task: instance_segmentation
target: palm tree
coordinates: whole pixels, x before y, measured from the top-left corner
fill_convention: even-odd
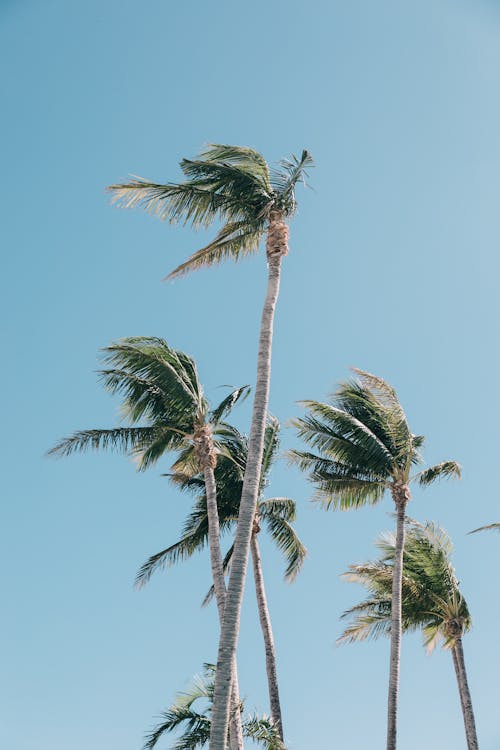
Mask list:
[[[447,461],[412,475],[413,466],[422,460],[419,451],[424,441],[423,437],[412,434],[394,388],[382,379],[366,372],[355,370],[358,377],[341,384],[330,403],[303,401],[309,412],[305,418],[293,420],[299,435],[318,453],[291,451],[291,458],[304,470],[308,471],[311,480],[316,486],[316,497],[325,508],[356,509],[367,504],[374,504],[381,500],[386,490],[390,491],[396,508],[397,524],[392,596],[391,647],[388,704],[387,750],[396,750],[397,707],[400,663],[402,559],[404,540],[406,507],[410,499],[410,483],[417,482],[424,487],[440,477],[461,475],[459,465],[452,461]]]
[[[58,456],[65,456],[90,449],[109,448],[129,453],[137,459],[138,469],[143,470],[155,463],[168,451],[178,451],[178,457],[174,467],[179,468],[191,466],[203,476],[206,496],[211,566],[220,620],[222,624],[226,595],[221,551],[214,470],[216,466],[219,442],[214,436],[214,432],[237,401],[249,394],[248,385],[235,390],[211,411],[203,392],[194,360],[184,353],[173,349],[163,339],[150,337],[125,338],[105,348],[104,363],[109,366],[100,373],[106,389],[123,396],[122,413],[130,425],[111,429],[95,429],[79,431],[59,442],[49,453]],[[237,726],[240,717],[236,714],[236,723],[232,728],[233,747],[242,747],[241,727]],[[233,703],[238,704],[235,660],[233,666]]]
[[[251,552],[259,617],[265,647],[266,667],[272,721],[283,741],[283,733],[273,632],[267,601],[258,538],[261,528],[265,526],[273,541],[284,556],[286,562],[285,581],[292,582],[300,571],[306,555],[306,550],[292,526],[296,516],[295,502],[288,498],[278,497],[270,499],[262,499],[263,492],[268,482],[269,473],[279,447],[279,421],[271,417],[266,428],[259,497],[252,535]],[[204,548],[208,537],[208,522],[203,478],[201,474],[193,476],[181,472],[168,475],[172,481],[181,488],[197,494],[195,504],[186,521],[179,541],[149,558],[139,571],[136,581],[138,586],[144,586],[154,572],[188,558],[196,551]],[[233,427],[226,426],[218,435],[224,443],[223,451],[219,456],[215,470],[218,510],[221,532],[232,529],[237,521],[247,453],[247,439]],[[229,569],[234,548],[231,544],[224,560],[224,570]],[[208,603],[213,594],[213,586],[203,603]]]
[[[214,694],[215,666],[210,664],[205,664],[203,674],[195,678],[187,691],[178,694],[174,703],[162,714],[160,723],[147,735],[144,750],[153,750],[159,741],[166,734],[181,729],[183,730],[171,750],[197,750],[206,746],[210,737],[211,714]],[[271,720],[265,716],[261,717],[254,715],[245,718],[242,724],[244,736],[253,740],[266,750],[284,750],[278,731]],[[240,714],[243,710],[243,703],[238,708]]]
[[[462,637],[471,627],[471,620],[467,604],[461,592],[451,560],[452,544],[445,532],[430,521],[423,525],[411,521],[407,534],[403,558],[402,601],[402,626],[404,631],[422,630],[427,651],[432,651],[440,640],[451,652],[455,669],[469,750],[477,750],[478,745],[475,722],[464,659]],[[353,642],[391,633],[391,618],[392,578],[396,543],[393,535],[386,535],[381,537],[377,545],[382,553],[377,561],[351,566],[344,576],[347,580],[362,584],[369,592],[369,598],[345,612],[342,616],[352,619],[338,642]]]
[[[182,183],[157,184],[139,178],[109,187],[116,203],[126,207],[141,206],[159,217],[173,222],[181,220],[195,227],[207,226],[215,220],[222,220],[222,227],[212,242],[196,252],[170,274],[172,278],[204,266],[217,263],[228,257],[237,259],[256,251],[265,236],[268,271],[268,285],[262,313],[257,362],[257,375],[248,449],[248,457],[243,486],[224,620],[220,635],[213,714],[211,744],[212,750],[223,750],[226,741],[230,699],[231,665],[235,656],[239,629],[241,607],[258,492],[269,396],[274,313],[278,297],[282,257],[288,253],[288,221],[296,211],[295,188],[299,182],[304,182],[308,167],[312,166],[312,158],[305,149],[300,156],[281,161],[276,169],[271,170],[262,155],[250,148],[212,143],[194,160],[183,159],[180,164],[186,178]]]

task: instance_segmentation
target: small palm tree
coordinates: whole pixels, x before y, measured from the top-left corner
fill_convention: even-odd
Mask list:
[[[257,376],[245,474],[224,621],[220,636],[213,715],[211,745],[212,750],[224,749],[227,733],[231,665],[235,656],[244,586],[259,486],[259,481],[269,397],[274,313],[279,291],[282,258],[288,253],[288,221],[298,209],[294,191],[298,183],[304,181],[313,159],[305,149],[300,156],[281,161],[276,169],[271,170],[262,155],[251,148],[212,143],[195,160],[183,159],[180,164],[186,178],[182,183],[158,184],[139,178],[109,187],[115,201],[125,207],[141,206],[161,218],[174,222],[181,220],[195,227],[207,226],[216,221],[222,221],[222,227],[213,241],[195,253],[169,275],[173,278],[204,266],[216,264],[227,258],[238,259],[258,250],[261,241],[265,236],[268,271],[268,286],[262,313],[257,362]]]
[[[161,722],[147,735],[144,750],[153,750],[159,741],[166,734],[177,730],[182,730],[175,743],[171,746],[172,750],[197,750],[206,746],[210,737],[211,715],[214,691],[215,671],[214,665],[205,664],[203,675],[196,677],[186,692],[179,693],[174,703],[163,713]],[[244,718],[242,723],[244,736],[253,740],[266,750],[285,750],[276,728],[271,720],[265,716],[261,717],[254,715]],[[243,711],[243,704],[239,705],[239,713]],[[201,704],[200,708],[194,707]]]
[[[289,498],[277,497],[270,499],[259,499],[252,533],[251,552],[259,617],[264,641],[271,716],[274,725],[283,740],[282,719],[277,674],[274,640],[267,600],[258,537],[263,525],[285,558],[286,563],[285,580],[290,582],[295,579],[301,568],[306,556],[306,550],[293,528],[296,512],[295,502]],[[203,478],[200,473],[194,476],[184,473],[169,474],[171,481],[181,488],[197,494],[195,504],[184,525],[182,536],[179,541],[151,557],[141,568],[136,579],[137,585],[144,586],[154,572],[188,558],[206,545],[208,534],[208,522]],[[224,442],[224,448],[219,458],[214,472],[216,481],[218,510],[221,532],[232,530],[237,521],[247,453],[247,439],[234,428],[227,426],[219,435]],[[260,498],[268,482],[269,474],[279,446],[279,421],[271,417],[266,428],[261,480]],[[233,551],[232,544],[224,559],[225,572],[230,567]],[[210,601],[214,592],[213,586],[203,603]]]
[[[354,509],[380,501],[386,491],[390,491],[396,508],[397,523],[395,557],[393,572],[391,646],[388,705],[387,750],[396,750],[397,709],[400,663],[402,560],[404,541],[406,507],[410,499],[410,484],[414,482],[426,486],[440,477],[460,476],[460,467],[455,461],[447,461],[414,474],[411,469],[422,460],[419,451],[425,439],[411,432],[394,388],[382,379],[366,372],[355,370],[357,377],[341,384],[330,403],[303,401],[309,413],[304,418],[293,420],[299,435],[317,452],[291,451],[290,456],[303,470],[307,471],[316,488],[316,497],[326,509]]]
[[[475,722],[464,659],[462,637],[471,627],[471,619],[467,604],[461,592],[451,560],[452,544],[445,532],[430,521],[423,525],[413,521],[409,524],[403,558],[402,613],[402,626],[404,631],[423,630],[425,647],[431,652],[440,640],[451,652],[455,669],[469,750],[477,750],[478,745]],[[347,580],[362,584],[369,592],[369,598],[346,611],[343,616],[351,621],[338,642],[354,642],[381,635],[391,635],[391,617],[392,578],[395,555],[395,539],[393,535],[383,535],[377,544],[382,554],[377,561],[351,566],[344,576]]]
[[[65,456],[90,449],[113,449],[130,454],[136,458],[139,470],[143,470],[155,463],[168,452],[175,451],[179,454],[174,468],[194,467],[203,477],[206,493],[210,558],[220,620],[222,624],[226,596],[221,549],[214,471],[217,461],[219,442],[214,434],[235,403],[249,393],[248,385],[235,390],[211,411],[198,376],[196,365],[193,359],[184,353],[173,349],[163,339],[150,337],[134,337],[120,340],[104,349],[104,363],[109,366],[100,373],[107,390],[123,395],[122,412],[129,425],[110,429],[95,429],[79,431],[59,442],[48,454],[58,456]],[[236,726],[232,728],[233,747],[242,747],[241,730]],[[233,660],[233,680],[236,686],[236,668]],[[239,703],[234,686],[233,702]]]

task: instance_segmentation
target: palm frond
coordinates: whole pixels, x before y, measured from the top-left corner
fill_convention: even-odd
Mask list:
[[[158,438],[159,432],[158,427],[120,427],[109,429],[94,429],[78,431],[60,441],[48,451],[48,455],[59,457],[68,456],[74,453],[95,450],[108,449],[126,453],[133,449],[142,449]]]
[[[487,530],[495,530],[500,531],[500,523],[492,523],[487,525],[479,527],[467,533],[471,534]]]
[[[280,161],[277,168],[272,171],[271,176],[271,183],[277,196],[276,202],[286,216],[291,216],[296,211],[295,188],[298,182],[302,182],[305,186],[308,175],[308,171],[314,164],[311,154],[307,150],[303,150],[300,157],[293,155],[288,159],[284,159]]]
[[[217,407],[210,412],[210,420],[215,426],[229,414],[238,401],[244,401],[248,396],[251,389],[249,385],[246,385],[233,390],[225,399],[224,398]]]
[[[162,184],[149,181],[140,177],[134,176],[127,182],[108,186],[107,191],[112,193],[112,203],[122,208],[144,208],[147,212],[171,223],[181,222],[185,225],[190,224],[195,228],[209,226],[217,215],[225,216],[231,203],[230,197],[209,187],[202,181],[191,181],[177,184],[173,183]]]
[[[438,479],[445,477],[461,478],[461,467],[456,461],[446,461],[435,465],[419,473],[412,478],[412,481],[416,479],[421,486],[426,486]]]
[[[286,567],[284,578],[287,582],[293,582],[300,571],[307,555],[307,551],[290,522],[285,517],[290,514],[290,505],[291,501],[287,498],[275,498],[259,503],[259,514],[266,525],[270,535],[286,561]],[[292,515],[295,516],[295,508]]]
[[[168,274],[167,278],[172,279],[186,274],[192,271],[209,266],[216,265],[227,259],[231,259],[237,261],[250,254],[257,252],[264,232],[264,224],[260,221],[251,222],[244,220],[231,222],[224,225],[212,242],[195,252],[185,261]]]

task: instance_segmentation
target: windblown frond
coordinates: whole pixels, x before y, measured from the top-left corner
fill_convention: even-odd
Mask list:
[[[210,412],[210,421],[215,425],[222,421],[227,416],[228,416],[235,404],[239,401],[244,401],[248,396],[250,392],[250,386],[246,385],[235,389],[224,399],[220,403],[217,407]]]
[[[110,449],[125,453],[133,449],[142,449],[158,438],[159,429],[155,427],[121,427],[110,429],[95,429],[78,431],[69,437],[63,439],[48,451],[48,455],[61,457],[88,450]]]
[[[467,532],[470,534],[486,530],[495,530],[500,531],[500,523],[493,523],[486,525],[475,529],[470,532]]]
[[[421,486],[426,486],[443,477],[452,477],[461,478],[461,467],[456,461],[446,461],[433,466],[419,473],[411,479],[416,479]]]

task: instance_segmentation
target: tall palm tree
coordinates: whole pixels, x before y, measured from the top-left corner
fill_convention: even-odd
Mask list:
[[[254,519],[259,489],[259,478],[269,397],[274,313],[278,297],[282,259],[288,252],[288,221],[296,211],[295,188],[299,182],[304,182],[308,167],[312,166],[312,158],[305,149],[300,156],[281,161],[276,169],[271,170],[262,155],[250,148],[213,143],[194,160],[183,159],[180,164],[186,179],[180,183],[157,184],[139,178],[109,187],[116,202],[125,207],[141,206],[159,217],[173,222],[181,220],[195,227],[207,226],[215,220],[222,220],[222,227],[212,242],[196,252],[170,274],[171,278],[201,267],[215,264],[228,257],[236,259],[258,250],[261,241],[265,236],[268,271],[268,282],[261,320],[254,401],[248,448],[248,457],[243,486],[224,620],[220,636],[210,749],[223,750],[226,741],[230,698],[231,666],[235,655],[239,631],[241,607]]]
[[[403,557],[402,602],[402,626],[404,631],[423,630],[425,647],[431,652],[440,640],[451,651],[457,680],[464,721],[468,750],[477,750],[478,744],[475,722],[464,659],[462,637],[471,627],[471,619],[467,604],[461,592],[451,560],[452,544],[445,532],[433,523],[422,524],[411,522],[408,529]],[[393,535],[383,535],[377,544],[382,553],[378,560],[358,565],[352,565],[344,576],[347,580],[362,584],[369,592],[369,597],[343,614],[344,619],[349,617],[351,621],[338,642],[353,642],[390,634],[391,621],[392,578],[395,553],[395,540]]]
[[[355,370],[357,377],[341,384],[329,404],[309,400],[303,402],[309,413],[304,418],[293,420],[299,434],[317,453],[291,450],[291,457],[303,470],[307,471],[316,488],[316,497],[325,508],[356,509],[366,504],[374,504],[381,500],[386,490],[390,491],[396,508],[397,524],[392,596],[390,671],[389,679],[387,750],[396,750],[397,709],[400,663],[402,559],[404,544],[406,508],[411,496],[409,487],[414,481],[425,487],[439,477],[460,476],[460,467],[455,461],[447,461],[412,475],[412,468],[422,460],[419,451],[424,441],[423,437],[412,434],[394,388],[381,378],[360,370]]]
[[[174,703],[162,714],[160,723],[147,735],[144,750],[153,750],[161,739],[168,733],[182,729],[183,731],[172,746],[172,750],[197,750],[205,747],[209,740],[210,736],[211,715],[214,691],[215,669],[214,665],[204,664],[203,676],[197,676],[186,691],[178,694]],[[284,750],[278,731],[271,720],[265,716],[252,715],[245,717],[242,723],[244,736],[253,740],[265,750]],[[239,712],[243,712],[243,702],[238,707]]]
[[[258,538],[262,527],[266,528],[272,539],[284,556],[286,563],[285,580],[289,582],[294,580],[302,567],[307,551],[293,528],[296,512],[295,502],[289,498],[277,497],[269,499],[261,499],[279,446],[279,421],[271,417],[266,428],[259,497],[252,535],[251,552],[259,617],[265,647],[266,667],[272,721],[283,740],[283,731],[273,631],[268,607]],[[203,478],[200,473],[194,476],[181,472],[168,475],[172,481],[180,487],[196,494],[195,504],[186,521],[179,541],[149,558],[141,568],[136,578],[138,586],[144,586],[154,572],[188,557],[205,546],[208,536],[208,523]],[[226,426],[219,434],[224,443],[223,451],[220,455],[214,472],[216,481],[218,510],[221,532],[231,530],[237,521],[247,453],[247,439],[233,427]],[[234,548],[231,544],[224,560],[224,570],[229,569]],[[208,603],[213,593],[213,587],[203,602]]]
[[[249,393],[248,385],[234,390],[215,409],[211,410],[198,377],[196,365],[193,359],[184,353],[173,349],[163,339],[151,337],[134,337],[121,340],[105,348],[104,363],[109,366],[100,373],[107,390],[123,395],[122,412],[129,425],[110,429],[95,429],[79,431],[59,442],[49,453],[58,456],[65,456],[90,449],[109,448],[132,454],[137,460],[139,471],[155,463],[168,451],[177,451],[179,457],[173,467],[193,466],[203,477],[206,495],[210,560],[220,620],[222,624],[226,595],[221,550],[214,470],[216,466],[219,442],[213,434],[236,402]],[[238,714],[231,732],[233,748],[242,747],[242,738]],[[233,662],[233,703],[238,704],[235,660]]]

